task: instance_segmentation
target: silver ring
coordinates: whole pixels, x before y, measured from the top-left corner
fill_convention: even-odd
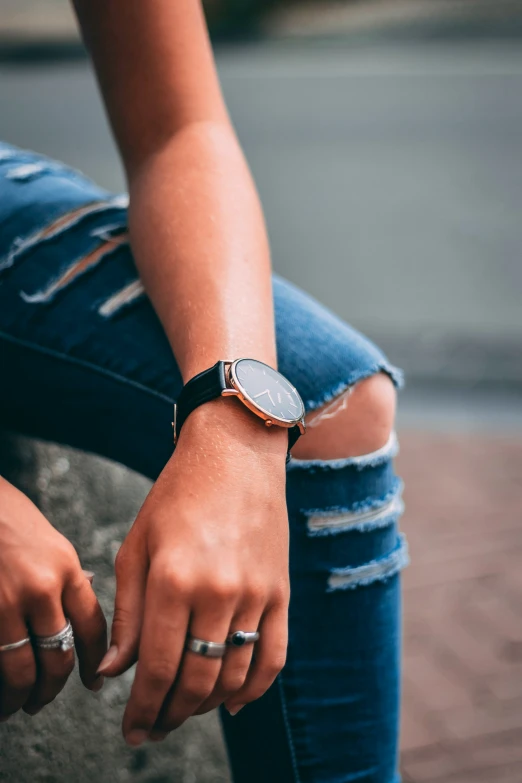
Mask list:
[[[219,658],[223,657],[226,651],[227,647],[226,643],[218,643],[204,640],[193,637],[188,637],[186,644],[186,649],[196,654],[206,657],[210,657]]]
[[[259,639],[260,635],[257,631],[254,632],[236,631],[228,635],[227,638],[226,643],[233,646],[240,647],[248,643],[255,643]]]
[[[31,642],[30,636],[19,641],[3,645],[0,645],[0,652],[4,652],[17,649]]]
[[[66,626],[59,632],[53,635],[47,636],[39,636],[35,635],[33,639],[35,646],[41,649],[59,649],[63,651],[68,651],[74,647],[74,634],[69,620],[67,620]]]

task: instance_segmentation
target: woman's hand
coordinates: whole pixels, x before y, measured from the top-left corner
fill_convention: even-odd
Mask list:
[[[288,558],[288,525],[285,498],[285,458],[288,438],[285,430],[268,429],[235,401],[221,398],[196,409],[185,422],[174,454],[151,491],[117,557],[116,572],[118,584],[111,647],[101,671],[111,677],[124,671],[138,658],[136,676],[122,724],[126,741],[135,746],[148,738],[161,739],[192,715],[208,711],[223,702],[233,715],[243,705],[263,695],[285,663],[287,639],[287,613],[289,597]],[[184,650],[187,633],[208,641],[223,642],[231,630],[261,631],[252,663],[253,644],[228,649],[223,659],[203,657]]]
[[[88,579],[82,570],[74,548],[45,518],[26,496],[0,478],[0,645],[10,644],[34,634],[43,636],[55,634],[64,628],[68,617],[73,627],[83,683],[89,689],[98,690],[103,682],[95,672],[106,650],[106,621]],[[74,651],[35,649],[28,643],[16,650],[0,651],[0,722],[21,709],[33,716],[55,698],[63,687],[74,666]]]

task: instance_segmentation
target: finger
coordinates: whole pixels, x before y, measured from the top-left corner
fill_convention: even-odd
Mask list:
[[[36,682],[23,708],[29,714],[34,715],[55,698],[63,688],[74,667],[74,653],[72,649],[64,651],[60,648],[54,649],[41,649],[35,645],[34,651],[37,669],[37,677]],[[67,624],[60,598],[60,591],[56,594],[34,601],[31,614],[28,619],[31,633],[38,636],[49,636],[58,633],[64,629]]]
[[[176,677],[183,652],[190,613],[189,602],[189,593],[166,571],[157,568],[149,572],[146,590],[145,609],[139,651],[139,657],[136,673],[129,700],[123,718],[123,733],[128,744],[136,746],[145,741],[157,718],[163,703]]]
[[[242,688],[246,680],[252,660],[255,644],[247,643],[240,647],[230,645],[223,659],[219,677],[212,693],[196,710],[194,714],[202,714],[213,710]],[[251,605],[237,612],[232,621],[227,635],[239,630],[248,631],[256,631],[260,625],[263,607],[263,603],[258,601],[257,605]]]
[[[62,598],[64,610],[71,623],[73,629],[76,649],[78,656],[80,676],[85,687],[95,691],[100,690],[104,680],[96,673],[100,663],[107,650],[107,626],[104,614],[89,581],[84,577],[83,573],[79,573],[66,583]]]
[[[117,585],[110,646],[97,671],[107,677],[118,676],[127,670],[136,662],[143,618],[148,563],[145,554],[145,548],[141,546],[134,546],[132,539],[132,530],[117,554],[115,566]]]
[[[154,729],[161,734],[177,729],[188,717],[194,714],[200,705],[209,698],[215,687],[222,667],[223,659],[202,656],[187,650],[183,657],[179,674],[175,684],[164,705]],[[225,641],[231,624],[234,608],[233,603],[218,601],[214,597],[201,600],[194,606],[190,623],[190,635],[200,639],[221,643]]]
[[[36,665],[32,647],[29,643],[14,650],[0,651],[0,721],[4,720],[22,708],[30,694],[36,680]],[[5,611],[0,614],[0,645],[10,644],[29,637],[29,631],[23,618],[16,612]]]
[[[232,714],[236,714],[242,706],[261,697],[274,681],[285,664],[288,636],[288,610],[286,604],[270,610],[264,617],[260,626],[260,637],[255,647],[255,659],[249,671],[245,684],[230,698],[225,701],[225,707]]]

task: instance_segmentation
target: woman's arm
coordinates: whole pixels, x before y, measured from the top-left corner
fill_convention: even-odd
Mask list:
[[[285,459],[288,432],[279,428],[268,429],[233,399],[220,398],[198,408],[186,420],[175,453],[160,475],[121,548],[116,562],[117,592],[110,650],[101,670],[110,677],[120,673],[138,659],[137,672],[122,726],[128,743],[136,745],[148,737],[159,739],[194,713],[207,711],[224,701],[232,713],[267,690],[285,661],[288,599],[288,528],[285,499]],[[218,360],[248,356],[276,365],[268,242],[257,195],[223,103],[199,0],[154,0],[74,0],[85,37],[92,54],[129,181],[131,242],[143,283],[162,322],[185,381]],[[251,645],[228,652],[222,661],[183,652],[186,634],[213,641],[223,641],[230,630],[260,628],[254,663]]]
[[[154,4],[133,0],[75,0],[75,5],[96,69],[128,178],[130,194],[130,230],[133,249],[142,280],[165,329],[185,381],[219,359],[249,356],[276,365],[268,242],[258,196],[224,105],[199,0],[155,0]]]

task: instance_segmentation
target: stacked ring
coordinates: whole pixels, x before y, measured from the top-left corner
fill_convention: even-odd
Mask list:
[[[69,620],[66,625],[59,633],[48,636],[34,636],[33,639],[35,646],[41,649],[59,649],[62,651],[68,651],[74,647],[74,634]]]

